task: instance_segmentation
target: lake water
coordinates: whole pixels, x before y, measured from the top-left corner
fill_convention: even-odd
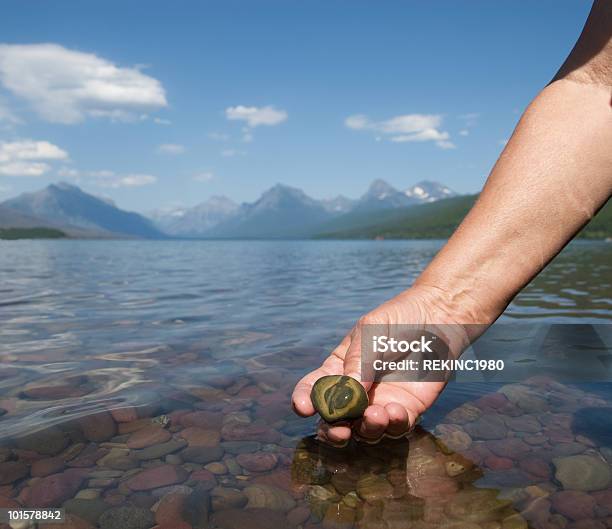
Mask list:
[[[288,401],[295,381],[321,361],[361,315],[409,285],[442,245],[437,241],[289,242],[1,241],[0,252],[0,507],[65,507],[70,522],[63,527],[115,529],[213,527],[229,529],[281,527],[511,529],[529,527],[548,529],[612,527],[612,388],[605,383],[568,385],[540,375],[520,384],[452,383],[408,440],[387,440],[375,446],[352,444],[342,450],[323,446],[312,438],[317,420],[294,417]],[[511,305],[501,321],[609,324],[612,313],[612,244],[576,242],[564,251]]]

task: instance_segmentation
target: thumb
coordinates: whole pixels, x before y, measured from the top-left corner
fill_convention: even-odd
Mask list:
[[[348,349],[345,355],[344,362],[344,374],[352,377],[360,382],[367,393],[372,385],[372,381],[363,381],[361,375],[362,371],[361,366],[362,353],[361,348],[361,329],[357,326],[351,335],[351,341]]]

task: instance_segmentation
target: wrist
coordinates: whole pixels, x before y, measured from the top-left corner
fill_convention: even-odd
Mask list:
[[[457,282],[449,283],[442,281],[437,281],[427,275],[423,274],[408,291],[412,295],[418,295],[427,306],[431,318],[436,319],[431,323],[452,323],[462,325],[471,328],[469,334],[474,338],[495,321],[503,311],[504,307],[497,307],[485,299],[471,288],[464,286]]]

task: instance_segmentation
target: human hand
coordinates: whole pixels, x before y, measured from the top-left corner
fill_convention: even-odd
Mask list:
[[[458,329],[464,328],[460,324],[468,323],[465,317],[459,317],[455,308],[434,289],[427,287],[412,287],[362,317],[351,331],[332,352],[319,368],[309,373],[298,382],[294,390],[292,400],[294,409],[299,415],[308,416],[316,414],[310,396],[313,384],[322,376],[346,374],[360,381],[369,395],[369,404],[361,420],[329,424],[321,421],[318,430],[318,438],[333,444],[344,444],[353,436],[374,443],[385,435],[396,437],[404,435],[414,427],[419,416],[431,406],[445,386],[446,382],[386,382],[374,383],[361,380],[361,336],[365,325],[379,324],[390,325],[396,324],[427,325],[451,324]],[[468,337],[462,332],[463,336],[455,337],[455,350],[459,342],[465,348]]]

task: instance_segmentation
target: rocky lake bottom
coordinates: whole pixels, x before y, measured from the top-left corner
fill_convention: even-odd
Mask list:
[[[436,244],[378,246],[374,243],[332,247],[324,243],[305,249],[294,246],[220,246],[187,254],[176,258],[177,247],[63,242],[59,247],[44,242],[16,244],[0,256],[4,298],[0,303],[0,509],[64,507],[66,523],[36,526],[80,529],[269,529],[297,528],[355,529],[603,529],[612,527],[612,392],[610,384],[570,384],[539,373],[522,381],[503,384],[452,382],[439,402],[409,436],[372,445],[353,442],[341,449],[323,445],[313,437],[317,419],[300,419],[291,411],[290,396],[295,382],[318,363],[362,310],[390,296],[412,258],[411,278],[436,250]],[[603,323],[610,318],[610,249],[597,246],[561,257],[509,309],[514,318]],[[323,288],[351,273],[353,284],[369,284],[348,295]],[[235,253],[243,257],[240,269],[229,263],[218,282],[200,275],[218,273],[220,254],[237,263]],[[338,262],[360,256],[353,271],[340,274]],[[29,522],[12,522],[11,528],[37,527]],[[315,277],[329,269],[325,283]],[[280,258],[283,270],[274,273]]]

